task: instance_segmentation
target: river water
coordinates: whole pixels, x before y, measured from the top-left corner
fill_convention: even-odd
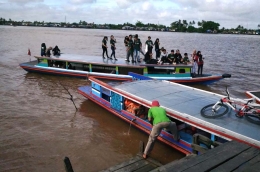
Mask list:
[[[92,102],[87,100],[77,93],[77,87],[89,84],[88,80],[28,73],[19,67],[19,63],[34,60],[33,55],[39,55],[41,43],[45,42],[48,47],[58,45],[63,53],[101,56],[101,43],[103,36],[114,35],[117,40],[116,58],[125,58],[125,52],[123,41],[126,35],[137,33],[144,44],[147,37],[151,36],[153,40],[159,38],[162,46],[170,52],[171,49],[179,49],[182,54],[186,52],[190,54],[194,49],[200,50],[205,58],[204,73],[210,73],[219,74],[228,73],[232,74],[232,78],[223,80],[209,86],[196,85],[195,87],[223,94],[225,86],[228,86],[232,96],[245,98],[245,90],[259,90],[260,36],[244,35],[230,35],[183,33],[105,30],[54,28],[20,27],[0,26],[0,117],[0,171],[64,171],[64,165],[63,160],[65,156],[69,157],[75,171],[98,171],[127,160],[138,153],[139,141],[147,141],[148,136],[135,128],[131,127],[128,135],[129,125]],[[181,158],[182,154],[161,143],[157,142],[151,156],[163,163],[167,163],[173,160]],[[72,94],[79,111],[76,112],[69,95],[63,85]],[[32,56],[27,55],[28,48],[30,48]]]

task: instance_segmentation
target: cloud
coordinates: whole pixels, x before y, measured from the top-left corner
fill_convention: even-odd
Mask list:
[[[59,22],[64,21],[64,16],[67,16],[67,22],[79,22],[80,19],[89,22],[93,22],[101,24],[107,23],[116,24],[121,24],[128,22],[135,24],[137,20],[138,20],[144,23],[159,23],[168,26],[173,22],[179,20],[195,21],[196,23],[201,20],[218,22],[223,27],[227,28],[236,27],[239,25],[249,28],[257,28],[257,25],[260,24],[259,18],[260,14],[260,3],[256,0],[247,1],[231,0],[203,0],[199,1],[189,0],[113,0],[62,0],[58,1],[44,0],[6,0],[0,2],[0,16],[6,19],[33,21],[42,21]]]
[[[135,4],[135,3],[139,2],[143,2],[143,0],[115,0],[117,4],[120,8],[128,8]]]
[[[76,4],[87,4],[94,3],[97,1],[95,0],[70,0],[69,3]]]
[[[9,0],[7,1],[11,3],[24,4],[31,3],[44,2],[44,0]]]

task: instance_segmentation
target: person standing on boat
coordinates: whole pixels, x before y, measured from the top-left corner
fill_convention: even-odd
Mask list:
[[[150,54],[152,52],[153,46],[153,41],[152,41],[150,36],[148,36],[148,39],[145,43],[147,47],[147,50]]]
[[[197,61],[198,65],[198,75],[201,75],[202,77],[203,67],[204,62],[202,56],[202,55],[200,51],[197,52],[197,56],[198,62]]]
[[[49,57],[51,56],[51,53],[52,47],[49,47],[46,51],[46,56]]]
[[[159,44],[160,46],[159,38],[157,38],[154,43],[156,55],[156,59],[159,59],[160,57],[160,51]]]
[[[111,54],[110,58],[111,60],[113,55],[114,55],[114,59],[117,60],[115,56],[115,51],[116,47],[115,46],[116,40],[112,34],[111,36],[110,41],[112,53]]]
[[[41,46],[41,56],[46,56],[46,47],[45,43],[42,43]]]
[[[132,58],[132,63],[134,63],[133,54],[133,44],[132,35],[129,35],[128,47],[127,52],[127,57],[126,61],[129,62],[130,62],[129,59],[130,55]]]
[[[53,50],[52,51],[54,56],[59,56],[60,54],[60,50],[57,45],[53,48]]]
[[[180,138],[178,134],[176,123],[171,121],[167,116],[166,111],[164,108],[162,108],[157,100],[153,100],[152,103],[151,107],[148,112],[148,120],[153,123],[151,124],[153,125],[151,133],[150,133],[148,141],[145,149],[143,154],[143,158],[146,159],[148,154],[152,151],[154,144],[157,138],[160,134],[162,129],[166,128],[166,129],[170,130],[173,135],[173,137],[175,141],[179,141]]]
[[[142,46],[142,44],[139,38],[138,37],[137,33],[134,37],[134,43],[133,41],[134,46],[133,44],[134,50],[134,63],[139,62],[140,63],[141,62],[140,59],[140,50]]]
[[[126,59],[125,59],[127,62],[127,53],[128,47],[129,37],[127,35],[124,40],[124,42],[126,53]]]
[[[103,57],[103,59],[105,59],[104,54],[105,52],[107,57],[108,59],[109,57],[108,56],[107,47],[108,49],[107,44],[107,40],[108,40],[107,36],[104,36],[104,37],[102,41]]]
[[[196,74],[197,66],[198,68],[197,62],[198,58],[197,60],[197,53],[195,49],[191,55],[193,64],[192,72],[194,76]]]

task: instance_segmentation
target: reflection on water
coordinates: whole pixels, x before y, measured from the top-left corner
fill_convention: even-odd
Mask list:
[[[0,171],[64,171],[63,158],[68,155],[75,171],[98,171],[126,160],[133,156],[138,152],[140,140],[147,142],[148,136],[110,113],[77,93],[77,87],[90,84],[88,80],[28,73],[21,69],[18,64],[34,58],[26,55],[29,47],[33,55],[39,55],[41,42],[45,42],[47,47],[58,45],[63,53],[101,56],[101,41],[104,35],[115,35],[117,42],[116,57],[125,58],[125,49],[123,42],[125,35],[133,34],[137,31],[123,31],[80,29],[48,28],[24,27],[14,27],[0,26],[0,94],[1,98],[0,119],[0,145]],[[228,73],[232,74],[232,78],[226,79],[209,86],[194,85],[194,87],[223,94],[225,93],[225,86],[228,86],[232,96],[244,98],[244,91],[259,89],[258,65],[259,61],[259,36],[195,34],[159,32],[148,32],[142,31],[138,32],[143,44],[149,34],[154,41],[156,37],[160,38],[161,44],[169,51],[173,49],[180,49],[182,54],[186,52],[191,53],[193,49],[201,50],[205,59],[204,72],[219,74]],[[157,142],[151,156],[164,163],[181,158],[183,155],[163,144]],[[66,87],[72,95],[78,109],[80,110],[76,111],[67,91],[62,85]]]

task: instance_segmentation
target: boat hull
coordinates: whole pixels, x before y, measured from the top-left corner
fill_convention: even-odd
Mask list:
[[[123,75],[107,73],[91,72],[85,71],[81,71],[66,69],[51,67],[44,67],[35,65],[36,61],[32,62],[22,63],[20,65],[21,69],[22,67],[25,71],[30,72],[39,73],[44,74],[60,76],[73,77],[86,79],[91,76],[93,76],[96,78],[103,79],[118,80],[123,81],[132,80],[132,77],[128,75]],[[166,80],[177,83],[184,84],[200,84],[207,85],[220,80],[224,77],[220,75],[206,75],[202,77],[197,77],[193,78],[189,77],[185,78],[167,77],[152,77],[150,78],[162,80]]]
[[[78,87],[78,92],[89,100],[90,100],[104,108],[116,116],[127,122],[146,133],[149,134],[152,128],[152,125],[148,122],[128,112],[123,110],[119,111],[112,108],[111,109],[111,104],[107,101],[91,93],[91,87],[89,86],[84,86],[79,88]],[[188,154],[192,153],[192,149],[190,143],[187,142],[183,140],[181,140],[177,142],[173,139],[172,135],[167,132],[163,131],[162,131],[160,135],[159,137],[158,135],[158,140],[187,155]],[[132,119],[137,119],[133,122],[132,123]]]

